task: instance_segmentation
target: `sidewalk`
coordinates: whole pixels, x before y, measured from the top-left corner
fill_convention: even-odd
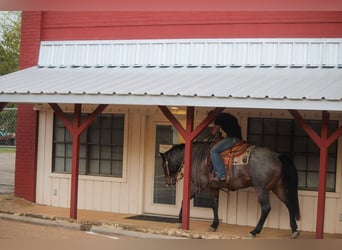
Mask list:
[[[124,230],[134,232],[154,234],[168,236],[195,239],[247,239],[247,236],[252,227],[221,224],[216,232],[208,232],[208,228],[210,224],[208,221],[190,220],[190,230],[186,230],[178,229],[176,224],[171,223],[126,219],[133,214],[120,214],[109,212],[103,212],[84,210],[78,210],[78,220],[69,219],[69,209],[54,207],[32,203],[20,198],[15,197],[13,194],[0,194],[0,219],[8,219],[31,223],[53,226],[59,226],[78,230],[91,231],[110,235],[118,232],[118,230]],[[264,228],[260,235],[257,236],[257,239],[291,239],[291,235],[290,230],[284,230]],[[301,230],[299,239],[315,239],[315,233],[311,232],[302,232]],[[342,235],[325,234],[323,238],[330,239],[342,239]]]

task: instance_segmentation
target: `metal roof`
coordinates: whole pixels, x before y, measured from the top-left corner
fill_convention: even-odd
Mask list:
[[[0,77],[0,102],[37,103],[65,103],[106,104],[149,105],[163,105],[242,108],[282,109],[319,110],[342,111],[342,68],[306,67],[243,67],[221,66],[145,66],[83,67],[40,67],[36,66]]]
[[[33,103],[60,103],[156,105],[219,107],[282,109],[321,110],[342,111],[342,38],[320,39],[316,38],[260,39],[252,39],[166,39],[144,40],[43,41],[40,46],[38,66],[33,67],[0,77],[0,102]]]

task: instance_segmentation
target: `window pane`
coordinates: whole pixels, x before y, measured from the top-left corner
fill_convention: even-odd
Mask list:
[[[111,154],[112,156],[111,151],[112,147],[110,146],[101,146],[101,159],[108,159],[110,160],[111,158]]]
[[[92,174],[98,175],[100,172],[100,167],[99,169],[100,163],[99,165],[100,161],[98,160],[89,160],[89,173]]]
[[[67,144],[65,145],[66,149],[66,157],[72,157],[72,144]]]
[[[267,135],[267,136],[265,135],[263,139],[263,146],[269,147],[270,149],[275,151],[276,149],[276,137]]]
[[[290,136],[278,136],[277,139],[277,144],[276,151],[282,153],[292,152],[291,151],[291,147],[292,147],[291,143],[292,139]]]
[[[116,177],[122,177],[122,161],[114,161],[116,160],[112,161],[112,175]]]
[[[65,171],[68,173],[70,173],[72,168],[72,159],[70,158],[66,158],[65,163]]]
[[[80,159],[79,164],[79,174],[84,174],[82,175],[86,174],[86,159]]]
[[[319,149],[315,143],[310,139],[308,141],[308,152],[311,153],[319,153]]]
[[[54,168],[54,172],[63,172],[66,170],[64,169],[65,163],[65,159],[63,158],[55,158]]]
[[[336,172],[336,168],[337,160],[335,156],[333,157],[329,156],[328,159],[328,166],[327,168],[328,172]]]
[[[248,135],[248,143],[256,145],[263,145],[262,135]]]
[[[328,172],[327,176],[326,185],[327,191],[335,191],[336,179],[336,178],[335,174],[329,174]]]
[[[101,118],[101,122],[100,120],[101,126],[101,128],[104,129],[111,129],[112,125],[111,124],[111,116],[104,116],[102,117]]]
[[[318,186],[318,173],[314,173],[310,172],[307,175],[307,187],[312,189],[316,189]]]
[[[99,144],[99,140],[100,136],[99,131],[98,129],[89,129],[88,131],[89,143],[92,144]]]
[[[274,119],[265,119],[264,122],[264,134],[271,135],[275,135],[277,130],[277,121]]]
[[[319,168],[320,160],[319,156],[311,156],[313,157],[309,157],[308,160],[308,170],[315,171],[319,171]]]
[[[280,135],[292,135],[292,129],[293,125],[292,127],[293,121],[291,120],[280,120],[282,119],[278,120],[278,129],[277,134]]]
[[[59,144],[55,144],[55,156],[58,157],[65,157],[65,145],[63,144],[57,143]]]
[[[249,119],[248,126],[248,134],[262,134],[263,130],[263,121],[262,119],[254,118],[250,120]]]
[[[110,145],[111,143],[111,130],[107,129],[103,129],[102,131],[101,129],[101,144],[103,144]]]
[[[298,186],[301,188],[305,188],[306,186],[306,172],[304,172],[298,171]]]
[[[295,137],[294,140],[293,148],[294,152],[299,153],[303,153],[307,152],[307,138],[305,137]]]
[[[306,170],[307,164],[307,157],[304,155],[295,155],[294,159],[294,163],[298,171],[299,170]]]
[[[58,142],[63,142],[65,138],[65,128],[56,128],[55,131],[54,136],[54,140]]]
[[[106,175],[110,175],[111,173],[111,161],[109,160],[101,160],[100,174]]]
[[[90,145],[89,148],[89,158],[92,159],[98,159],[100,158],[100,154],[99,145]]]

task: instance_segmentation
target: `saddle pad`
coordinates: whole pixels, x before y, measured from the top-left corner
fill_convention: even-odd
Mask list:
[[[250,145],[246,144],[246,148],[242,150],[244,151],[238,152],[233,152],[229,149],[224,151],[221,153],[221,157],[225,166],[240,165],[244,165],[248,164],[251,151],[257,146],[253,145]]]

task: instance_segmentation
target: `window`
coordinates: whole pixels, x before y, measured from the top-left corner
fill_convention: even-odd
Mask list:
[[[289,119],[259,118],[248,118],[248,141],[249,143],[261,146],[266,146],[275,151],[289,155],[295,163],[298,172],[299,182],[299,188],[307,190],[318,190],[319,166],[320,151],[317,146],[296,121]],[[327,185],[327,191],[335,192],[337,153],[337,142],[336,142],[330,146],[328,154]],[[321,130],[321,121],[313,120],[308,120],[307,122],[319,135]],[[338,121],[330,121],[329,126],[329,135],[338,128]]]
[[[106,176],[117,177],[121,178],[123,171],[123,153],[124,131],[124,114],[100,114],[94,121],[80,136],[80,151],[79,174],[85,175]],[[55,116],[54,123],[53,148],[53,162],[52,171],[55,173],[71,173],[72,144],[72,139],[71,135],[63,123]],[[73,114],[66,114],[70,121],[73,119]],[[87,114],[82,114],[82,121],[86,120]]]

